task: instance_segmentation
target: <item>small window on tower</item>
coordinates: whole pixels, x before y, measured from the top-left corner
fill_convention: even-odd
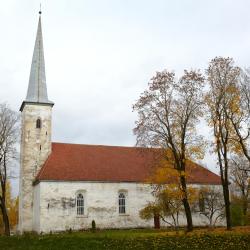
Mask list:
[[[40,128],[39,129],[41,128],[41,119],[39,117],[36,122],[36,128]]]

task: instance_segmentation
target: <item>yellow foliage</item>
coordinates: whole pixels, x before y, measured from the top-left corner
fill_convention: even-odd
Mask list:
[[[186,151],[187,158],[188,157],[197,159],[201,159],[200,160],[204,158],[205,150],[206,146],[204,142],[203,144],[199,145],[195,145],[189,146],[189,147]]]
[[[11,185],[9,181],[7,181],[6,186],[6,205],[8,213],[9,221],[11,229],[12,228],[16,226],[18,222],[18,197],[14,198],[11,197]],[[1,211],[0,212],[0,232],[2,227],[3,229],[3,221]]]
[[[18,221],[18,210],[19,200],[17,196],[16,198],[12,199],[11,203],[11,207],[10,205],[8,213],[9,219],[9,220],[11,228],[12,228],[17,225]]]

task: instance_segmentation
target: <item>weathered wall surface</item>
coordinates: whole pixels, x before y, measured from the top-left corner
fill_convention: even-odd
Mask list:
[[[40,230],[44,232],[66,230],[70,228],[74,230],[91,228],[91,221],[95,220],[97,227],[102,228],[115,228],[138,227],[153,226],[152,221],[146,222],[139,218],[139,210],[149,202],[153,200],[153,198],[150,192],[150,186],[148,185],[132,183],[98,183],[94,182],[90,183],[82,182],[40,182],[40,194],[41,198],[40,213],[41,213]],[[85,208],[85,214],[77,217],[75,199],[77,192],[81,192],[84,194]],[[118,208],[118,195],[119,191],[124,191],[128,194],[126,198],[127,204],[126,215],[119,215]]]
[[[70,229],[75,230],[91,228],[91,221],[94,219],[98,228],[125,228],[148,227],[154,227],[153,220],[147,221],[140,219],[139,212],[147,203],[155,200],[151,193],[151,187],[149,184],[129,183],[111,183],[89,182],[47,182],[43,181],[38,184],[40,187],[40,214],[35,214],[36,218],[40,218],[40,222],[35,224],[40,226],[39,231],[37,227],[33,229],[39,232],[62,231]],[[78,192],[83,192],[85,204],[85,214],[82,216],[77,216],[76,209],[75,199]],[[120,215],[118,208],[118,194],[120,190],[126,193],[126,202],[127,206],[125,215]],[[197,214],[193,215],[194,224],[198,226],[207,224],[204,217]],[[180,216],[179,221],[181,225],[185,225],[186,221],[185,216]],[[162,222],[162,226],[168,226]]]
[[[32,220],[33,224],[32,227],[34,231],[39,231],[40,227],[40,185],[35,185],[33,191],[34,195],[33,208],[33,222]]]
[[[25,104],[24,108],[22,112],[21,151],[20,163],[21,169],[20,169],[19,208],[19,229],[21,232],[26,231],[31,231],[33,222],[33,188],[33,182],[35,177],[39,171],[42,165],[46,160],[51,151],[51,118],[52,106],[40,105]],[[39,117],[41,120],[41,128],[36,128],[36,121]]]

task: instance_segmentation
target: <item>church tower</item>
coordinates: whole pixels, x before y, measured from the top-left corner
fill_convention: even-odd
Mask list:
[[[19,232],[32,231],[33,229],[33,225],[34,221],[33,216],[34,194],[33,189],[33,183],[39,171],[51,152],[51,123],[53,102],[49,101],[47,94],[43,45],[41,21],[41,10],[39,13],[39,19],[34,50],[33,55],[29,80],[27,95],[20,108],[21,114],[21,145],[20,168],[20,178],[19,201]]]

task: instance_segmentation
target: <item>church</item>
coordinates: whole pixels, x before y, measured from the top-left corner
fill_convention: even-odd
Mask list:
[[[145,221],[140,218],[139,212],[149,202],[154,201],[151,185],[146,181],[150,174],[154,160],[152,151],[145,149],[143,154],[137,147],[129,147],[75,144],[51,142],[51,135],[52,111],[54,103],[48,99],[46,83],[44,55],[41,21],[41,11],[40,13],[32,61],[27,95],[20,108],[21,114],[21,141],[19,207],[19,229],[20,233],[32,231],[45,233],[69,230],[80,230],[90,228],[94,219],[98,228],[131,228],[154,227],[154,220]],[[190,168],[189,184],[197,187],[207,185],[220,187],[220,177],[197,164],[193,164]],[[204,225],[204,220],[198,215],[193,215],[193,221],[196,226]],[[185,217],[180,218],[180,224],[185,224]]]

